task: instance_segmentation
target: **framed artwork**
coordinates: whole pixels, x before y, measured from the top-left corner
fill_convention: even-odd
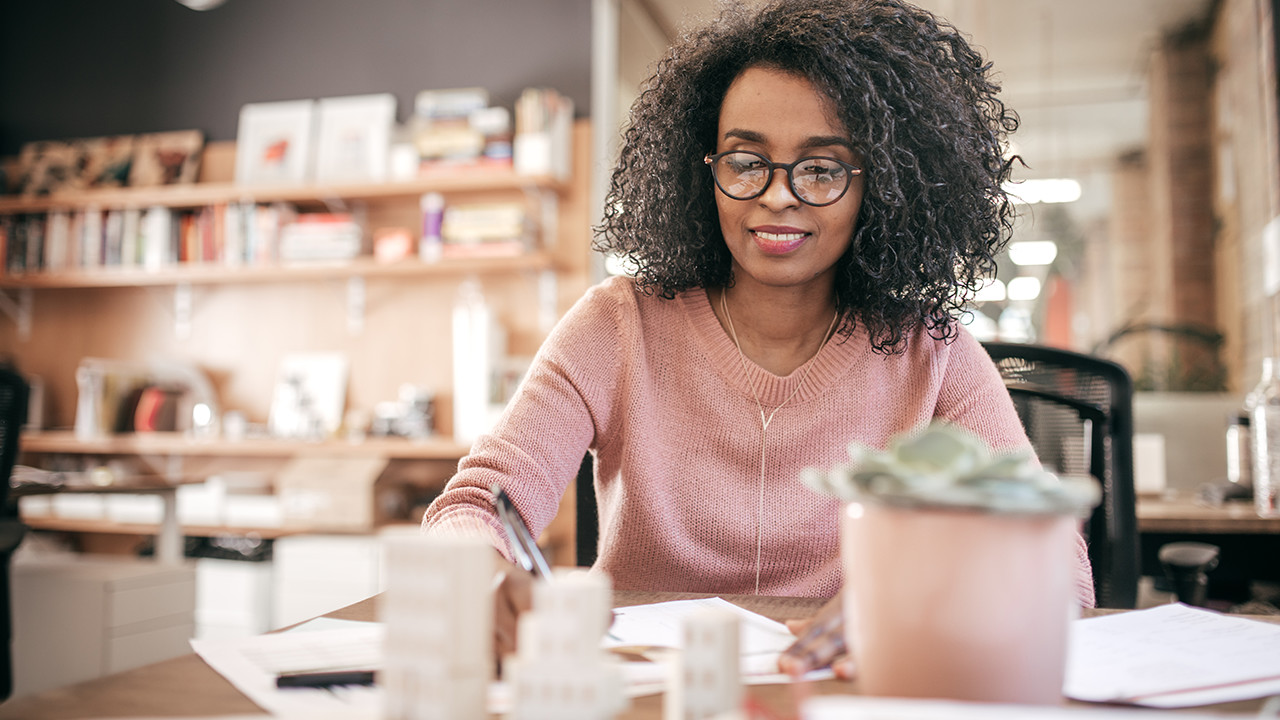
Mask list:
[[[360,182],[379,182],[387,178],[391,131],[395,123],[396,105],[395,95],[381,94],[327,98],[319,99],[317,106],[317,137],[315,181],[325,183]]]
[[[346,357],[340,353],[298,353],[285,356],[281,361],[269,411],[268,426],[272,436],[313,439],[331,436],[340,428],[343,418],[347,388],[348,364]]]
[[[41,196],[64,190],[76,190],[85,188],[82,172],[84,160],[84,149],[82,141],[38,141],[24,144],[20,151],[18,163],[19,171],[18,185],[24,196]]]
[[[81,186],[88,188],[109,188],[122,187],[129,184],[131,168],[133,163],[134,136],[115,136],[72,141],[81,153],[80,170]]]
[[[204,143],[203,134],[198,130],[179,131],[138,135],[134,140],[133,164],[129,174],[129,184],[138,187],[193,183],[197,180]]]
[[[312,100],[245,104],[241,110],[238,124],[235,179],[238,184],[251,185],[290,184],[302,183],[307,180],[311,153],[314,104]]]

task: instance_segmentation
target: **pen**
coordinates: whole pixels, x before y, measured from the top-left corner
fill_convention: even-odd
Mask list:
[[[518,564],[537,578],[550,580],[551,575],[550,568],[527,527],[509,497],[499,485],[492,485],[496,509]]]
[[[375,680],[375,671],[330,671],[326,672],[302,673],[281,675],[276,678],[276,688],[328,688],[337,686],[356,685],[373,685]]]

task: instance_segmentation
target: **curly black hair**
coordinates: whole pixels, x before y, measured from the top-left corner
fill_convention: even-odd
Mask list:
[[[1005,157],[1004,139],[1019,126],[1018,116],[1000,101],[990,65],[954,26],[902,0],[778,0],[758,10],[729,6],[715,22],[685,35],[670,48],[634,104],[594,245],[629,264],[642,291],[669,299],[685,289],[732,286],[732,261],[719,224],[712,180],[702,158],[715,149],[719,107],[732,81],[746,68],[761,66],[798,74],[827,95],[864,161],[865,190],[853,240],[837,267],[836,302],[844,318],[839,332],[848,337],[862,321],[877,353],[901,353],[911,332],[922,325],[938,340],[949,341],[957,333],[952,315],[960,311],[965,298],[995,266],[995,258],[1012,231],[1014,207],[1002,188],[1014,161]]]

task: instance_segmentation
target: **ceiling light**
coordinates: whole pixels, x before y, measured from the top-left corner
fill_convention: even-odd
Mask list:
[[[1040,241],[1021,241],[1013,243],[1008,246],[1008,252],[1010,260],[1013,264],[1020,266],[1040,266],[1052,264],[1057,254],[1057,244],[1050,240]]]
[[[1012,278],[1007,285],[1007,294],[1009,299],[1015,301],[1029,301],[1034,300],[1039,296],[1041,288],[1041,284],[1038,278],[1027,276]]]
[[[176,0],[181,4],[193,10],[202,11],[213,9],[223,4],[226,0]]]
[[[1056,178],[1052,179],[1032,179],[1016,182],[1005,182],[1001,188],[1008,194],[1015,203],[1025,204],[1048,203],[1065,203],[1077,201],[1081,196],[1081,187],[1078,181],[1068,178]]]

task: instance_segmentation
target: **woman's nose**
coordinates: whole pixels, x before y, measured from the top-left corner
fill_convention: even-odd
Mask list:
[[[759,198],[761,204],[771,209],[783,209],[801,204],[791,188],[789,176],[786,168],[773,168],[770,181],[764,192]]]

